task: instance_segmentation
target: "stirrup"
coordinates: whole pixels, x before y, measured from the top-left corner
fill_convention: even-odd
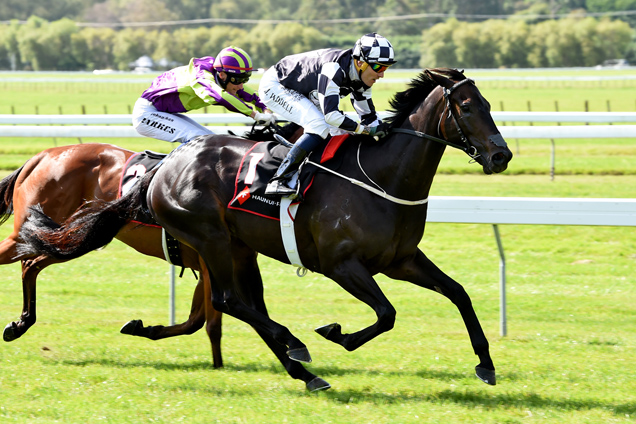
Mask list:
[[[286,196],[298,193],[297,192],[297,189],[289,187],[286,183],[286,181],[276,180],[269,182],[264,193],[267,195],[281,195]]]

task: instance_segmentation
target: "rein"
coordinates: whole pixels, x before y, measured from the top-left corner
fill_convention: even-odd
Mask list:
[[[414,201],[407,200],[395,197],[387,193],[380,188],[376,188],[356,179],[346,176],[317,163],[306,159],[305,163],[313,165],[320,169],[321,169],[348,181],[353,184],[358,186],[379,196],[394,203],[410,206],[422,205],[428,203],[428,198]],[[359,159],[360,148],[362,144],[361,141],[358,146],[358,165],[367,178],[374,184],[379,187],[373,180],[371,180],[361,166]]]

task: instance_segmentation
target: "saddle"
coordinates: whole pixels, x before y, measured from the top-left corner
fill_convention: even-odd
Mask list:
[[[270,219],[279,220],[281,195],[265,195],[265,188],[291,147],[275,141],[257,143],[243,156],[235,182],[235,190],[234,195],[228,206],[229,209],[240,210]],[[339,149],[349,134],[331,137],[321,148],[316,149],[309,154],[308,160],[320,163],[333,169],[338,169],[341,160],[334,160]],[[294,178],[298,178],[299,194],[294,203],[300,203],[310,188],[318,168],[311,166],[305,166],[304,162],[299,168],[298,173]]]

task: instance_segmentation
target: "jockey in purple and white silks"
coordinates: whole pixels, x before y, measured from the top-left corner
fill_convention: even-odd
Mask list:
[[[285,57],[265,72],[259,86],[259,94],[269,109],[282,117],[303,127],[305,132],[294,145],[269,183],[265,193],[287,195],[295,193],[295,187],[289,187],[290,179],[302,161],[310,152],[324,141],[330,133],[347,132],[374,135],[384,135],[386,125],[382,124],[377,114],[371,98],[371,88],[376,81],[384,76],[385,69],[395,63],[393,47],[387,39],[375,33],[370,33],[360,38],[352,49],[345,50],[335,49],[322,49]],[[360,123],[346,116],[339,108],[340,99],[350,94],[352,104],[360,119]]]
[[[258,122],[269,124],[275,122],[275,118],[262,102],[255,90],[243,86],[250,78],[252,71],[252,61],[248,54],[240,48],[230,46],[222,50],[216,57],[192,58],[188,65],[175,68],[156,77],[148,88],[135,103],[132,116],[133,126],[141,135],[166,141],[185,143],[197,136],[214,133],[182,113],[211,105],[220,105],[231,111],[249,116]]]

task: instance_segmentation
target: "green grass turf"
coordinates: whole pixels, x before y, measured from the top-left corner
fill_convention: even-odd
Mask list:
[[[213,371],[205,332],[157,342],[121,335],[117,331],[128,319],[143,318],[146,324],[168,324],[168,268],[165,263],[139,255],[117,242],[78,260],[48,268],[41,275],[38,290],[38,322],[22,339],[0,345],[0,418],[7,423],[158,422],[368,423],[373,422],[401,423],[438,422],[467,423],[577,422],[632,422],[635,413],[632,359],[636,348],[636,332],[633,326],[635,285],[636,241],[630,229],[607,227],[531,226],[500,226],[508,264],[508,337],[499,336],[498,254],[490,225],[428,224],[421,247],[435,263],[465,286],[490,341],[499,381],[495,388],[482,384],[472,374],[478,359],[472,354],[465,329],[455,307],[439,295],[379,276],[380,285],[399,312],[395,328],[351,353],[317,336],[312,328],[332,322],[341,322],[347,332],[372,324],[375,315],[331,281],[313,273],[299,280],[291,267],[260,258],[270,315],[306,342],[315,361],[307,367],[334,385],[330,392],[306,394],[303,383],[290,379],[249,326],[225,317],[223,346],[226,369]],[[437,176],[432,195],[492,195],[494,190],[503,195],[593,197],[604,194],[610,197],[633,197],[634,176],[566,176],[551,182],[544,176],[470,176],[453,174]],[[21,307],[20,267],[16,264],[1,268],[0,316],[7,322],[17,318]],[[177,281],[177,321],[185,320],[194,281],[187,277]],[[8,234],[9,222],[0,228],[0,234]]]
[[[78,260],[48,268],[40,276],[38,291],[38,323],[19,340],[0,344],[0,422],[7,423],[431,423],[631,423],[636,415],[633,357],[636,353],[635,306],[636,239],[631,228],[500,225],[507,261],[508,295],[508,337],[499,336],[498,254],[491,225],[429,224],[420,247],[438,266],[465,286],[489,340],[498,375],[498,385],[491,388],[473,376],[477,361],[456,308],[442,296],[379,275],[379,284],[398,312],[395,328],[352,353],[317,336],[314,327],[339,321],[347,333],[374,323],[374,313],[330,281],[313,273],[299,280],[291,267],[260,257],[269,313],[307,344],[315,362],[307,367],[333,385],[331,391],[307,394],[302,382],[292,380],[249,326],[225,316],[223,346],[226,369],[214,370],[205,332],[156,342],[119,334],[119,327],[129,319],[142,318],[146,324],[168,324],[168,265],[158,260],[144,257],[118,242]],[[634,155],[633,140],[557,140],[557,176],[552,182],[549,175],[549,143],[533,140],[508,141],[515,155],[506,174],[485,176],[460,153],[447,150],[432,188],[432,195],[559,197],[636,197],[636,178],[630,170]],[[18,318],[22,306],[19,264],[1,267],[0,316],[7,323]],[[13,154],[18,165],[53,141],[0,140],[0,160]],[[538,102],[540,89],[502,89],[501,98],[482,89],[496,111],[499,99],[519,99],[519,110],[525,110],[526,99]],[[177,322],[186,319],[195,282],[187,276],[177,281]],[[608,89],[583,88],[575,104],[594,94],[601,105]],[[1,238],[10,233],[11,221],[0,227]],[[40,97],[43,103],[56,108],[55,98]],[[555,98],[545,97],[546,111]],[[140,149],[162,143],[147,141]],[[569,96],[559,89],[558,99]]]

